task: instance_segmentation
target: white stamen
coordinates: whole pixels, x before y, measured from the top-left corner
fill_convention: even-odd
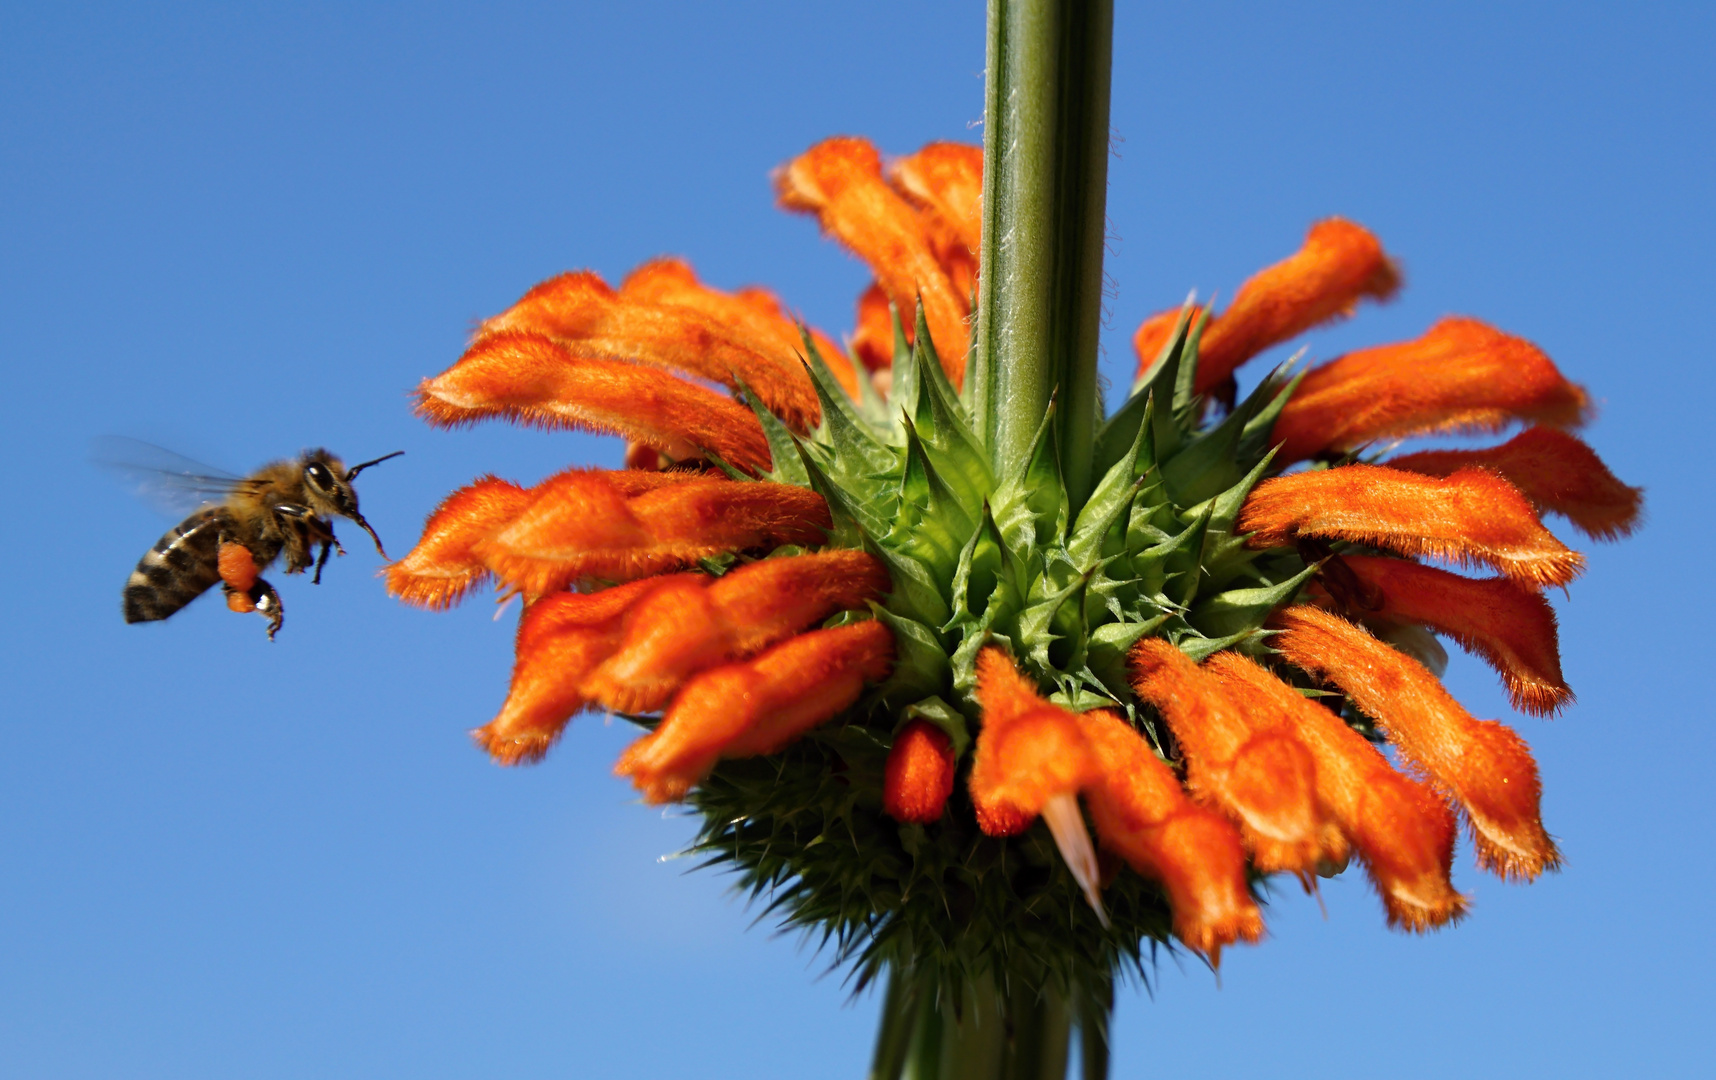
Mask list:
[[[1096,855],[1076,798],[1073,794],[1063,793],[1049,798],[1043,805],[1041,816],[1049,828],[1064,861],[1076,879],[1104,928],[1111,926],[1100,896],[1100,877]]]

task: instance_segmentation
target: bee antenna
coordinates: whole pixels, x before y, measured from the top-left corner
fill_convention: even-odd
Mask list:
[[[348,470],[345,479],[349,484],[362,470],[390,459],[403,455],[406,451],[400,450],[354,466]]]

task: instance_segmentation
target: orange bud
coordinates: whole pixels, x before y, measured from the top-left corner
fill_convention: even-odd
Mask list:
[[[1190,801],[1173,773],[1129,724],[1111,712],[1093,711],[1079,717],[1096,764],[1083,795],[1101,845],[1121,856],[1138,874],[1163,886],[1172,908],[1175,934],[1190,947],[1218,962],[1221,948],[1238,940],[1256,941],[1262,934],[1262,917],[1248,890],[1245,857],[1239,834],[1225,818]]]
[[[1180,744],[1187,762],[1187,786],[1204,800],[1228,814],[1238,824],[1260,870],[1310,874],[1325,854],[1325,817],[1317,800],[1315,765],[1311,755],[1288,728],[1260,728],[1227,698],[1217,681],[1163,638],[1143,638],[1128,657],[1135,691],[1163,715]]]
[[[818,400],[797,358],[796,334],[791,348],[779,349],[770,335],[756,336],[748,332],[754,328],[704,311],[711,298],[692,306],[684,288],[670,304],[612,291],[594,272],[564,273],[536,285],[509,310],[482,323],[472,344],[473,351],[492,335],[521,332],[549,337],[575,356],[630,361],[693,375],[736,389],[741,378],[775,414],[800,431],[815,425],[819,411]],[[639,291],[647,297],[651,286],[644,284]]]
[[[1277,459],[1283,464],[1329,452],[1348,452],[1371,442],[1448,430],[1499,430],[1515,419],[1566,427],[1581,423],[1589,403],[1583,389],[1565,379],[1548,357],[1533,344],[1473,319],[1450,318],[1440,321],[1418,340],[1356,351],[1309,371],[1279,416],[1271,437],[1284,444]]]
[[[1517,709],[1539,714],[1552,714],[1573,698],[1562,677],[1554,612],[1544,597],[1505,578],[1474,580],[1408,561],[1381,557],[1345,556],[1342,562],[1365,584],[1380,594],[1380,608],[1354,614],[1421,623],[1452,638],[1466,649],[1481,656],[1499,672]]]
[[[737,569],[716,580],[689,576],[661,586],[638,603],[627,617],[623,645],[583,681],[583,693],[615,710],[646,713],[662,707],[684,682],[702,670],[754,653],[835,614],[883,597],[890,589],[890,578],[881,563],[863,551],[833,551],[787,558],[766,559]]]
[[[1449,879],[1456,823],[1444,802],[1424,785],[1397,773],[1374,747],[1324,707],[1300,695],[1256,663],[1230,651],[1213,655],[1205,664],[1233,703],[1251,719],[1290,726],[1315,760],[1318,796],[1357,848],[1384,903],[1390,924],[1419,932],[1459,918],[1467,901],[1455,891]]]
[[[1502,475],[1542,510],[1562,514],[1586,534],[1606,541],[1631,533],[1639,521],[1643,490],[1623,484],[1586,443],[1571,434],[1545,427],[1531,427],[1501,446],[1471,450],[1425,451],[1391,459],[1388,467],[1442,477],[1467,467],[1479,467]]]
[[[640,581],[587,594],[559,593],[529,605],[520,621],[515,648],[515,661],[508,696],[497,718],[472,733],[474,739],[502,765],[539,761],[560,735],[570,718],[589,704],[577,689],[582,676],[620,645],[622,620],[628,608],[658,582]]]
[[[1541,788],[1536,766],[1523,740],[1503,723],[1473,719],[1424,666],[1375,639],[1358,626],[1308,605],[1277,611],[1271,623],[1282,630],[1270,642],[1289,663],[1332,682],[1382,727],[1403,757],[1459,802],[1470,821],[1480,863],[1504,877],[1532,878],[1559,865],[1559,854],[1542,825],[1539,808]]]
[[[432,423],[448,427],[494,416],[549,428],[568,428],[614,434],[648,445],[679,461],[712,452],[738,467],[758,472],[769,468],[770,454],[759,423],[751,410],[715,392],[649,367],[623,361],[576,356],[561,344],[539,333],[503,332],[484,335],[452,368],[418,386],[418,413]]]
[[[954,287],[940,263],[924,222],[913,208],[882,179],[880,156],[867,141],[853,137],[825,140],[782,168],[776,175],[777,193],[784,208],[815,213],[824,229],[869,264],[883,290],[907,319],[915,310],[919,296],[925,307],[925,318],[948,376],[956,387],[962,383],[968,342],[967,301]]]
[[[217,558],[218,571],[221,579],[228,587],[241,593],[248,592],[254,585],[259,573],[255,558],[249,549],[240,543],[224,542],[219,547]]]
[[[1242,364],[1263,351],[1323,323],[1349,315],[1360,298],[1389,299],[1399,286],[1398,272],[1374,236],[1363,227],[1336,217],[1312,225],[1301,251],[1255,275],[1241,286],[1228,310],[1210,320],[1201,341],[1195,389],[1202,394],[1224,381]],[[1140,355],[1140,373],[1153,359],[1178,312],[1158,315],[1142,325],[1134,341]]]
[[[885,679],[893,664],[893,638],[885,626],[873,620],[834,629],[814,631],[792,638],[749,661],[704,672],[685,686],[655,731],[630,745],[616,765],[616,774],[629,776],[650,803],[679,800],[722,758],[774,753],[856,702],[865,682]]]
[[[735,341],[741,342],[759,354],[793,359],[795,364],[804,352],[799,323],[785,315],[777,298],[766,290],[752,287],[731,295],[701,284],[688,264],[679,259],[663,258],[639,267],[622,283],[619,293],[621,300],[688,309],[720,324]],[[825,336],[813,332],[819,352],[849,395],[857,396],[856,376],[848,357]],[[819,415],[819,405],[810,401],[810,418]]]
[[[386,569],[387,590],[404,602],[436,610],[448,608],[488,577],[491,570],[476,553],[476,545],[509,523],[531,503],[531,493],[510,482],[489,476],[450,494],[428,518],[421,539],[409,554]]]
[[[1249,495],[1238,519],[1239,531],[1255,533],[1248,542],[1255,548],[1287,546],[1300,536],[1347,540],[1405,555],[1489,565],[1513,579],[1540,586],[1568,584],[1583,568],[1583,557],[1565,547],[1541,525],[1529,501],[1503,479],[1478,469],[1461,469],[1443,480],[1378,466],[1354,465],[1277,477],[1260,483]]]
[[[946,802],[953,790],[956,763],[950,737],[938,727],[924,720],[913,720],[896,735],[885,766],[883,790],[883,810],[897,821],[909,824],[931,824],[940,819]]]
[[[513,522],[478,546],[481,556],[506,583],[534,597],[585,579],[622,581],[691,565],[698,559],[726,552],[790,544],[820,544],[832,522],[823,499],[808,489],[784,484],[737,482],[697,474],[627,499],[613,478],[678,477],[686,474],[633,472],[613,473],[571,471],[533,488],[533,501]]]

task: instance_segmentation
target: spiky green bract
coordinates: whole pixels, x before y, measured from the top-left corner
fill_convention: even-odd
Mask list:
[[[706,823],[694,849],[739,872],[741,884],[794,926],[833,946],[836,963],[851,963],[860,988],[889,966],[898,984],[954,1007],[974,979],[1057,987],[1060,1002],[1105,1001],[1117,970],[1143,971],[1141,949],[1167,935],[1170,915],[1158,890],[1124,869],[1103,894],[1112,927],[1099,923],[1042,826],[1007,841],[980,834],[963,781],[937,824],[903,827],[881,812],[883,770],[891,740],[906,717],[925,717],[952,735],[964,775],[982,715],[974,698],[976,653],[987,644],[1001,644],[1052,700],[1079,711],[1106,706],[1126,714],[1171,761],[1174,747],[1153,711],[1138,703],[1128,684],[1125,656],[1144,635],[1164,636],[1198,659],[1224,647],[1261,651],[1265,618],[1293,598],[1314,569],[1294,554],[1253,552],[1234,529],[1246,493],[1271,470],[1270,428],[1296,381],[1284,365],[1225,417],[1210,423],[1192,388],[1202,323],[1188,311],[1154,364],[1095,437],[1092,492],[1080,505],[1067,496],[1054,402],[1039,423],[1030,451],[1010,474],[997,476],[965,406],[944,375],[920,315],[911,349],[898,334],[890,401],[849,401],[807,340],[807,366],[822,401],[822,424],[804,439],[758,406],[774,460],[768,480],[811,487],[827,498],[834,524],[829,545],[869,550],[889,568],[894,591],[870,612],[893,630],[898,660],[893,675],[845,715],[773,757],[723,762],[691,797]]]

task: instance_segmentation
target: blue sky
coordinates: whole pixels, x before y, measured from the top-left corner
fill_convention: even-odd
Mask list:
[[[531,482],[571,462],[618,463],[613,441],[491,427],[436,433],[411,418],[407,391],[454,360],[471,325],[553,271],[590,266],[612,280],[655,254],[681,253],[714,285],[766,284],[830,333],[847,332],[864,269],[771,200],[767,171],[831,133],[867,134],[889,153],[980,135],[982,20],[979,4],[44,5],[0,4],[0,355],[10,407],[0,440],[12,477],[0,634],[0,1075],[28,1077],[860,1076],[877,1002],[852,1002],[818,956],[758,924],[720,878],[669,860],[690,823],[640,806],[608,769],[630,732],[587,715],[542,767],[495,769],[465,739],[504,695],[511,631],[480,602],[434,617],[386,599],[373,552],[354,542],[318,586],[277,576],[289,618],[279,642],[207,599],[163,625],[123,626],[117,592],[135,560],[169,523],[83,461],[91,437],[130,434],[237,471],[322,443],[353,459],[408,450],[360,481],[366,515],[401,553],[440,494],[484,471]],[[1115,1028],[1116,1076],[1692,1075],[1707,1064],[1698,1031],[1712,1009],[1710,711],[1709,471],[1716,188],[1716,17],[1706,5],[1149,6],[1122,2],[1117,13],[1107,373],[1125,383],[1133,326],[1193,288],[1228,296],[1250,272],[1293,251],[1311,221],[1337,212],[1372,227],[1407,270],[1401,299],[1307,340],[1313,357],[1416,335],[1443,313],[1473,314],[1537,341],[1602,403],[1588,436],[1623,479],[1648,486],[1648,526],[1627,543],[1590,547],[1590,573],[1557,602],[1576,707],[1552,723],[1513,715],[1488,670],[1457,654],[1448,682],[1477,715],[1512,719],[1535,747],[1567,869],[1528,888],[1501,884],[1458,855],[1456,882],[1476,898],[1466,925],[1425,939],[1391,934],[1357,875],[1324,886],[1328,915],[1288,886],[1269,908],[1271,940],[1230,954],[1219,985],[1199,963],[1164,958],[1152,994],[1125,992]]]

